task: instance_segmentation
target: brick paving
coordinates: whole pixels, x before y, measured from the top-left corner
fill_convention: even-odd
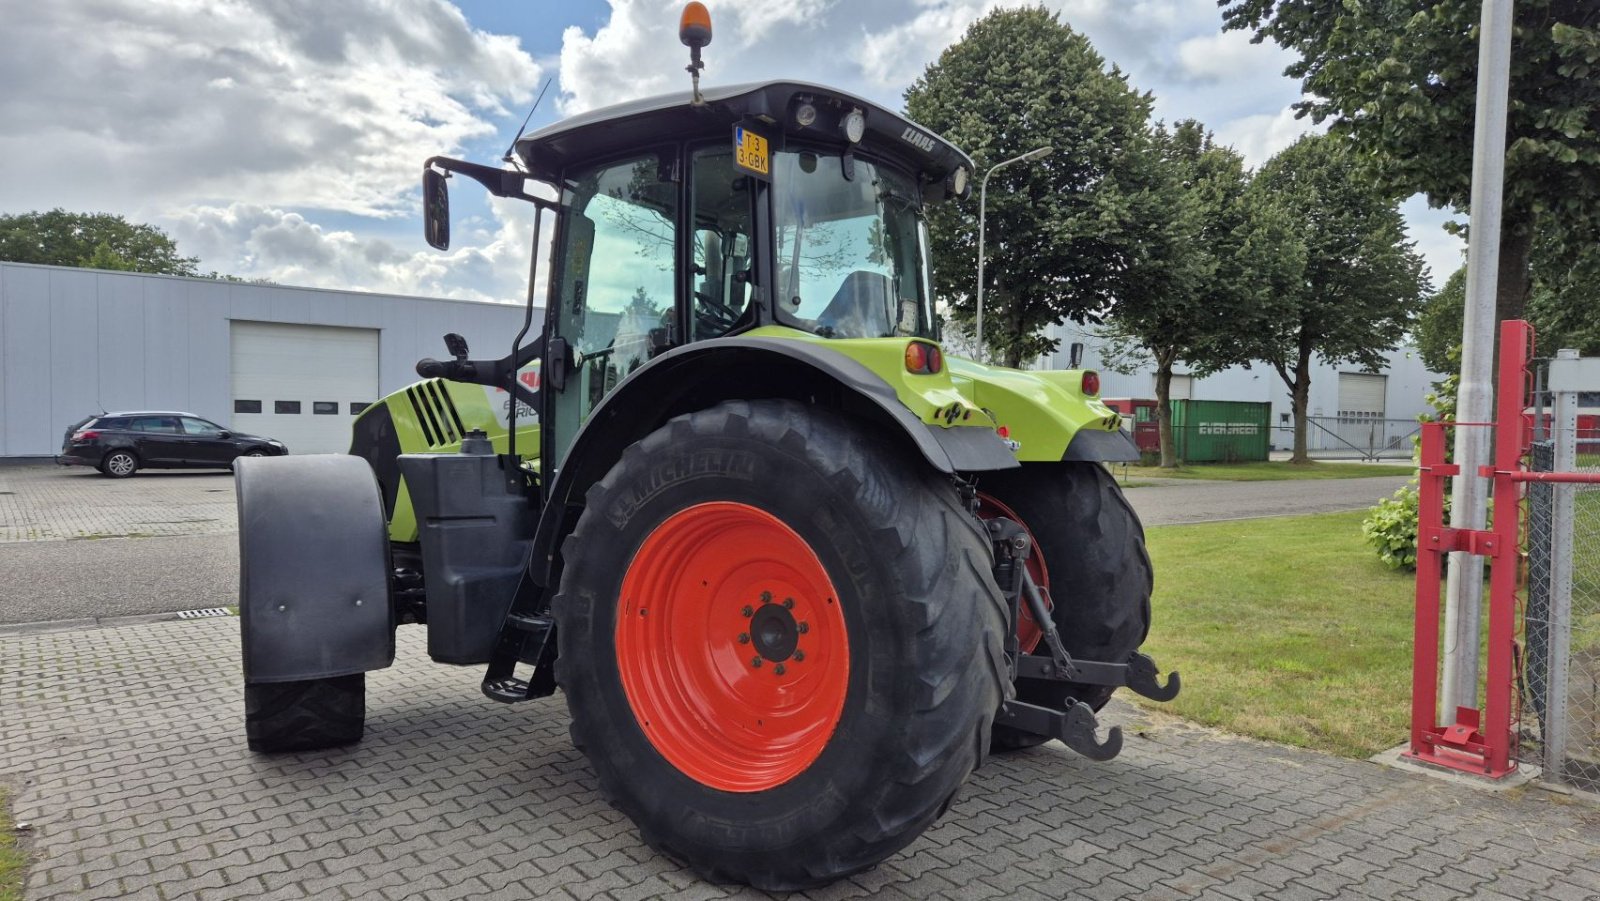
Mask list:
[[[24,898],[346,898],[381,899],[730,897],[752,892],[705,883],[641,845],[630,823],[598,797],[591,772],[566,738],[567,715],[560,697],[509,708],[477,694],[478,671],[426,663],[422,630],[402,628],[398,665],[369,676],[368,739],[356,748],[268,758],[247,753],[242,735],[236,619],[227,618],[77,631],[0,630],[0,779],[15,790],[13,815],[34,824]],[[1600,810],[1532,788],[1490,795],[1355,761],[1241,739],[1117,708],[1131,733],[1121,758],[1097,765],[1051,746],[991,760],[937,826],[900,854],[871,871],[812,894],[814,898],[1200,898],[1600,899]]]
[[[224,471],[144,470],[125,480],[108,479],[89,467],[0,466],[0,543],[61,539],[193,535],[236,531],[236,517],[231,473]]]

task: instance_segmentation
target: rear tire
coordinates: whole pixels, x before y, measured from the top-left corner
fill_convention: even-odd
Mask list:
[[[567,697],[575,743],[588,755],[605,795],[636,823],[645,842],[715,881],[741,881],[772,892],[819,886],[872,866],[913,841],[949,806],[966,777],[986,757],[993,717],[1006,692],[1003,646],[1005,607],[992,577],[989,545],[949,484],[887,436],[875,435],[836,413],[787,401],[734,401],[679,417],[632,446],[587,497],[585,513],[563,547],[565,568],[554,604],[560,647],[557,674]],[[810,629],[791,628],[781,607]]]
[[[245,688],[245,722],[248,745],[252,751],[270,753],[312,750],[356,743],[363,737],[365,672],[338,677],[275,683],[246,683]]]
[[[1021,469],[983,474],[978,487],[1015,511],[1035,539],[1051,575],[1052,615],[1066,651],[1076,658],[1122,663],[1141,645],[1148,633],[1151,617],[1152,570],[1146,550],[1142,525],[1112,476],[1097,463],[1024,464]],[[1024,680],[1017,685],[1017,700],[1060,710],[1077,700],[1098,711],[1111,699],[1114,687]],[[1042,745],[1049,738],[1003,726],[995,727],[992,746],[999,752]],[[1049,655],[1042,641],[1032,653]]]
[[[108,453],[102,460],[99,469],[105,476],[118,479],[131,477],[139,468],[139,461],[136,455],[130,451],[122,450],[115,450]]]

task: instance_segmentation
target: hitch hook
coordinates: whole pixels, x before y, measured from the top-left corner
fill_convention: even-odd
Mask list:
[[[1144,697],[1160,702],[1170,701],[1178,695],[1181,688],[1181,680],[1177,671],[1169,674],[1164,685],[1159,682],[1159,672],[1152,658],[1136,651],[1131,655],[1127,664],[1126,679],[1127,687]]]
[[[1058,736],[1070,749],[1089,759],[1104,762],[1116,757],[1123,748],[1123,736],[1120,726],[1110,726],[1104,742],[1100,742],[1096,735],[1097,720],[1092,709],[1081,701],[1075,702],[1066,712],[1064,735]]]

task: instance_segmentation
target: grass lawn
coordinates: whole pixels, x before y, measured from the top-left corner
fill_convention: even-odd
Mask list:
[[[24,857],[17,848],[12,828],[13,822],[9,812],[7,790],[0,786],[0,901],[20,901],[21,895]]]
[[[1237,733],[1361,758],[1403,742],[1408,731],[1414,584],[1411,574],[1387,570],[1363,543],[1359,528],[1364,511],[1150,528],[1148,542],[1156,574],[1152,634],[1145,647],[1165,671],[1179,670],[1185,680],[1179,698],[1165,705],[1143,702],[1156,709]]]
[[[1309,480],[1357,478],[1415,474],[1415,468],[1409,464],[1398,465],[1345,462],[1314,462],[1308,465],[1295,465],[1283,461],[1225,464],[1195,464],[1173,470],[1165,470],[1155,466],[1130,466],[1125,470],[1128,478],[1153,478],[1234,481]],[[1114,472],[1121,478],[1123,471],[1119,466]]]

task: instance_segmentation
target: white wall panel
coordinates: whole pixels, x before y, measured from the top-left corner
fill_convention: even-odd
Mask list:
[[[443,357],[442,334],[453,330],[467,337],[477,358],[504,355],[523,316],[518,306],[346,292],[7,263],[0,263],[0,456],[47,456],[58,451],[62,430],[77,419],[106,407],[185,410],[219,422],[231,421],[230,323],[235,320],[329,325],[377,330],[379,397],[415,381],[414,364],[419,357]],[[542,329],[543,311],[536,311],[533,338]]]

